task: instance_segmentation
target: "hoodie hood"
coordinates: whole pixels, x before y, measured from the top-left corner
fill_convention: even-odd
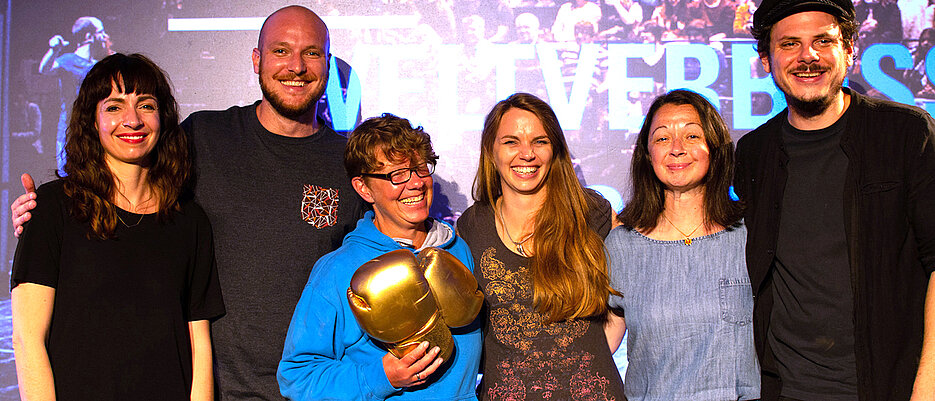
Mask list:
[[[404,243],[396,240],[379,231],[373,223],[374,217],[374,211],[367,211],[364,216],[358,222],[356,228],[345,236],[344,245],[352,245],[373,249],[381,253],[399,249],[408,249],[417,252],[415,248]],[[431,226],[425,242],[419,250],[429,246],[433,246],[448,250],[455,242],[454,230],[451,225],[443,221],[430,218],[428,220]]]

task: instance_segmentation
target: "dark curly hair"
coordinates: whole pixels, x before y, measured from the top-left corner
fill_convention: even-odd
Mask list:
[[[63,180],[65,193],[69,201],[71,215],[78,220],[89,222],[91,229],[89,236],[104,239],[113,238],[117,223],[116,207],[114,201],[117,195],[115,177],[105,161],[105,154],[96,125],[98,103],[108,97],[115,88],[118,92],[153,95],[156,99],[161,127],[156,145],[149,155],[149,170],[147,179],[157,200],[159,222],[167,220],[171,211],[179,210],[179,200],[183,187],[191,178],[192,162],[190,156],[188,139],[179,126],[178,107],[165,72],[148,58],[139,54],[128,55],[116,53],[101,60],[90,70],[82,83],[72,109],[66,136],[65,152],[66,162],[61,172],[57,173]]]
[[[706,224],[715,223],[725,227],[731,226],[741,218],[742,204],[730,200],[729,193],[734,171],[734,147],[727,126],[715,108],[702,95],[686,90],[674,90],[656,98],[651,105],[638,136],[631,161],[631,199],[617,218],[625,226],[647,231],[653,230],[665,208],[665,186],[658,178],[653,168],[648,146],[652,122],[659,109],[665,105],[691,105],[699,115],[706,143],[709,149],[709,167],[702,183],[704,187],[704,220]]]

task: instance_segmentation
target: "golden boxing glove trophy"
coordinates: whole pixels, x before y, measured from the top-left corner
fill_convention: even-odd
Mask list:
[[[453,349],[453,341],[448,327],[459,327],[472,323],[483,303],[483,296],[471,272],[456,258],[444,250],[432,247],[421,250],[418,258],[409,250],[392,251],[366,262],[354,273],[347,295],[351,309],[362,329],[376,339],[384,343],[393,355],[400,358],[424,341],[441,349],[438,356],[445,360],[449,358]]]

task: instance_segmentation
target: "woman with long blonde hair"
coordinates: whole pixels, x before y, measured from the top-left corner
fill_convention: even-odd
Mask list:
[[[475,203],[458,220],[458,231],[471,248],[476,265],[474,273],[486,297],[486,314],[484,348],[484,377],[478,392],[481,399],[509,399],[521,393],[527,399],[572,399],[589,394],[591,399],[624,400],[622,384],[608,348],[603,328],[610,289],[602,239],[609,232],[613,215],[609,203],[594,192],[584,189],[576,178],[567,144],[555,113],[545,102],[530,94],[518,93],[496,104],[486,118],[481,141],[481,155],[474,188]]]

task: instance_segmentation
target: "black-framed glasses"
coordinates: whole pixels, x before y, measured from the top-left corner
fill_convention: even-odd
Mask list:
[[[396,185],[404,184],[410,180],[412,172],[414,172],[420,177],[425,178],[430,176],[434,173],[435,167],[435,163],[424,163],[414,167],[397,169],[387,173],[361,173],[361,176],[365,176],[387,180]]]

